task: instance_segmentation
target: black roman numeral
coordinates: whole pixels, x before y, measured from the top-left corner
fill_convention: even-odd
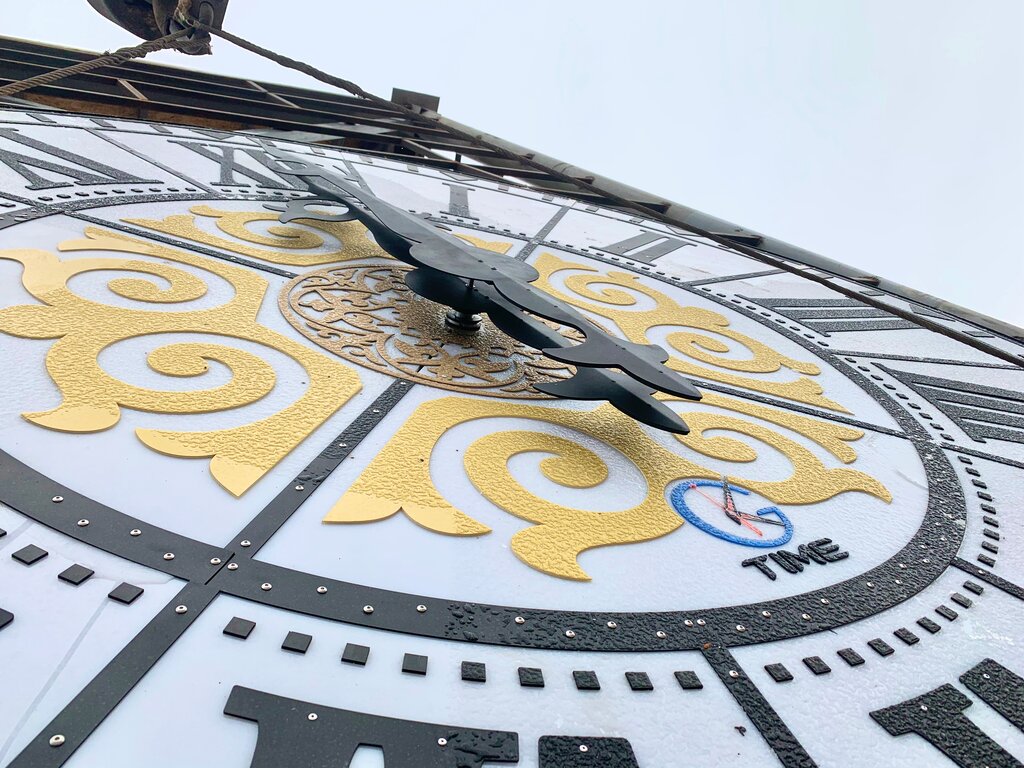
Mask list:
[[[871,717],[894,737],[914,733],[925,739],[958,765],[967,768],[986,766],[990,768],[1021,768],[1022,764],[1000,746],[962,713],[973,704],[970,698],[951,685],[945,684],[925,694],[871,713]],[[1018,728],[1024,728],[1024,680],[989,658],[962,675],[960,681]]]
[[[884,368],[887,372],[912,389],[942,412],[972,439],[983,442],[988,438],[1024,444],[1024,397],[1021,393],[979,384],[945,379],[912,372],[900,371]]]
[[[28,190],[43,190],[80,185],[156,183],[156,180],[144,180],[97,161],[48,144],[20,133],[17,129],[0,128],[0,137],[43,153],[51,158],[62,160],[63,164],[55,161],[27,155],[0,147],[0,162],[23,177],[29,183]],[[45,171],[69,179],[65,181],[54,181],[35,171]]]
[[[640,261],[649,263],[660,257],[673,252],[685,246],[695,246],[694,243],[673,238],[663,234],[654,232],[642,232],[627,239],[602,247],[601,250],[628,258],[635,261]]]

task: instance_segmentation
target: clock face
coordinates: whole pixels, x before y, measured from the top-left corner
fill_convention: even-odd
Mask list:
[[[0,763],[5,765],[442,766],[712,766],[737,757],[752,765],[1019,765],[1023,758],[1024,526],[1013,510],[1024,496],[1024,382],[1023,347],[938,311],[842,279],[808,280],[806,267],[772,268],[749,252],[627,213],[421,165],[329,147],[144,122],[5,111],[0,129],[0,384],[0,640],[7,684],[0,702]],[[445,307],[410,290],[410,266],[394,258],[339,201],[306,206],[307,183],[270,155],[283,149],[476,247],[537,269],[534,285],[616,337],[666,349],[667,366],[698,386],[701,401],[658,395],[691,429],[679,436],[639,423],[607,402],[551,398],[537,387],[570,380],[577,370],[507,335],[486,316],[476,332],[451,328]],[[571,346],[580,331],[551,323]],[[917,325],[915,315],[950,332]]]

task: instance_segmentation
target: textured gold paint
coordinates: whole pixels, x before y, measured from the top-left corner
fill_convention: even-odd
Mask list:
[[[191,215],[172,215],[162,219],[125,219],[124,222],[276,264],[308,266],[367,258],[391,258],[369,236],[364,226],[358,222],[326,222],[309,219],[302,220],[305,224],[337,239],[342,246],[340,250],[321,254],[303,254],[287,252],[318,248],[324,245],[325,239],[315,232],[294,226],[275,225],[268,228],[269,235],[253,232],[247,227],[256,222],[278,221],[279,214],[271,211],[226,211],[198,204],[190,209]],[[236,239],[227,239],[205,231],[196,224],[196,216],[213,219],[218,230]]]
[[[430,473],[431,450],[443,434],[459,424],[482,418],[523,418],[566,427],[588,435],[617,450],[636,466],[647,482],[647,495],[636,507],[616,512],[594,512],[563,506],[534,495],[520,485],[508,471],[508,461],[516,454],[536,451],[553,454],[541,462],[540,469],[549,480],[567,487],[590,488],[606,481],[608,469],[597,455],[570,439],[538,431],[499,431],[476,440],[465,450],[465,471],[478,490],[498,507],[534,525],[518,532],[511,541],[514,553],[533,568],[552,575],[575,580],[590,579],[578,563],[578,554],[593,547],[632,543],[658,538],[680,527],[683,521],[665,501],[667,485],[683,478],[717,478],[720,474],[659,445],[633,420],[607,404],[589,412],[480,399],[447,397],[421,404],[323,520],[329,523],[373,522],[402,510],[419,525],[446,534],[477,535],[491,530],[448,502],[433,485]],[[860,491],[888,501],[892,498],[882,484],[862,472],[843,468],[828,468],[806,447],[768,427],[723,413],[699,411],[683,414],[694,430],[680,442],[700,454],[738,463],[755,461],[758,452],[746,443],[726,437],[703,437],[711,429],[735,432],[764,443],[785,455],[794,465],[791,476],[781,481],[756,481],[734,474],[729,481],[756,491],[777,504],[812,504],[849,491]],[[807,436],[844,461],[853,461],[852,449],[844,444],[863,435],[857,430],[714,395],[705,404],[763,418]]]
[[[167,289],[143,278],[116,278],[107,285],[114,293],[135,301],[164,304],[193,301],[207,293],[202,279],[169,264],[129,258],[105,257],[64,260],[44,250],[0,251],[0,258],[23,264],[22,285],[43,304],[15,306],[0,310],[0,332],[29,338],[57,339],[46,356],[47,370],[63,396],[62,404],[50,411],[22,414],[30,423],[71,433],[106,430],[118,422],[121,408],[172,414],[195,414],[236,408],[258,401],[273,389],[276,378],[272,367],[252,353],[217,343],[231,337],[253,342],[288,355],[303,366],[309,377],[309,387],[299,399],[272,416],[235,428],[197,432],[140,429],[135,433],[143,443],[167,455],[183,457],[210,457],[211,474],[227,490],[239,497],[361,388],[357,373],[257,323],[256,317],[268,287],[267,281],[252,271],[157,244],[90,227],[84,239],[65,242],[58,247],[61,252],[106,251],[148,256],[198,268],[228,281],[236,292],[229,302],[209,309],[158,311],[112,306],[78,296],[67,286],[73,276],[97,270],[141,273],[166,280]],[[147,356],[150,367],[166,376],[197,377],[208,371],[207,360],[219,361],[232,371],[229,383],[210,389],[186,392],[152,390],[123,383],[103,371],[98,361],[103,350],[121,341],[142,336],[172,333],[200,333],[219,338],[213,342],[168,344]]]
[[[819,374],[820,370],[816,365],[784,356],[767,345],[729,327],[728,318],[716,312],[696,307],[683,307],[670,297],[643,283],[637,275],[619,271],[601,272],[591,266],[565,261],[549,253],[542,253],[534,263],[542,277],[534,285],[580,308],[597,314],[615,323],[627,339],[642,344],[651,344],[650,331],[654,328],[678,328],[667,335],[670,355],[667,365],[679,372],[842,412],[849,412],[846,408],[823,395],[822,386],[805,376]],[[759,374],[773,373],[785,368],[804,375],[790,381],[777,381],[743,376],[736,373]],[[750,357],[736,359],[721,356],[730,351],[730,345],[715,336],[726,337],[747,350]],[[569,292],[558,290],[552,281],[553,274],[566,270],[586,273],[567,276],[564,282]],[[640,294],[655,305],[649,309],[632,309],[639,304],[636,294]]]

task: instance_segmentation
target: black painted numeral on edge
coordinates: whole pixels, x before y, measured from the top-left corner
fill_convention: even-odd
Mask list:
[[[601,247],[603,251],[625,257],[631,260],[649,263],[660,257],[668,254],[685,246],[695,246],[695,243],[679,240],[657,232],[642,232],[624,240]]]
[[[892,735],[897,736],[914,733],[925,739],[962,768],[977,768],[982,765],[991,768],[1020,768],[1021,763],[1003,749],[962,713],[973,704],[967,696],[948,683],[929,692],[893,706],[871,712],[871,717]]]
[[[482,730],[402,720],[359,713],[287,698],[235,685],[224,709],[225,714],[258,723],[259,733],[251,768],[304,768],[314,766],[348,767],[360,746],[380,747],[384,751],[386,768],[481,768],[485,764],[498,763],[513,764],[519,761],[518,736],[515,732]]]
[[[1019,729],[1024,731],[1024,679],[992,660],[986,659],[960,677],[960,682]]]

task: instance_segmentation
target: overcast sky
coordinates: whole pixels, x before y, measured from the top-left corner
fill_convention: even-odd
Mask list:
[[[940,0],[674,0],[619,2],[604,0],[520,0],[516,3],[406,0],[354,3],[337,0],[233,0],[224,27],[265,46],[349,79],[385,97],[394,86],[438,94],[444,115],[618,180],[1024,327],[1024,1],[1004,0],[969,3]],[[19,4],[4,16],[1,34],[100,51],[131,43],[132,37],[95,13],[85,0],[45,0]],[[324,88],[321,84],[217,40],[213,57],[192,58],[165,51],[150,60],[261,80]]]

